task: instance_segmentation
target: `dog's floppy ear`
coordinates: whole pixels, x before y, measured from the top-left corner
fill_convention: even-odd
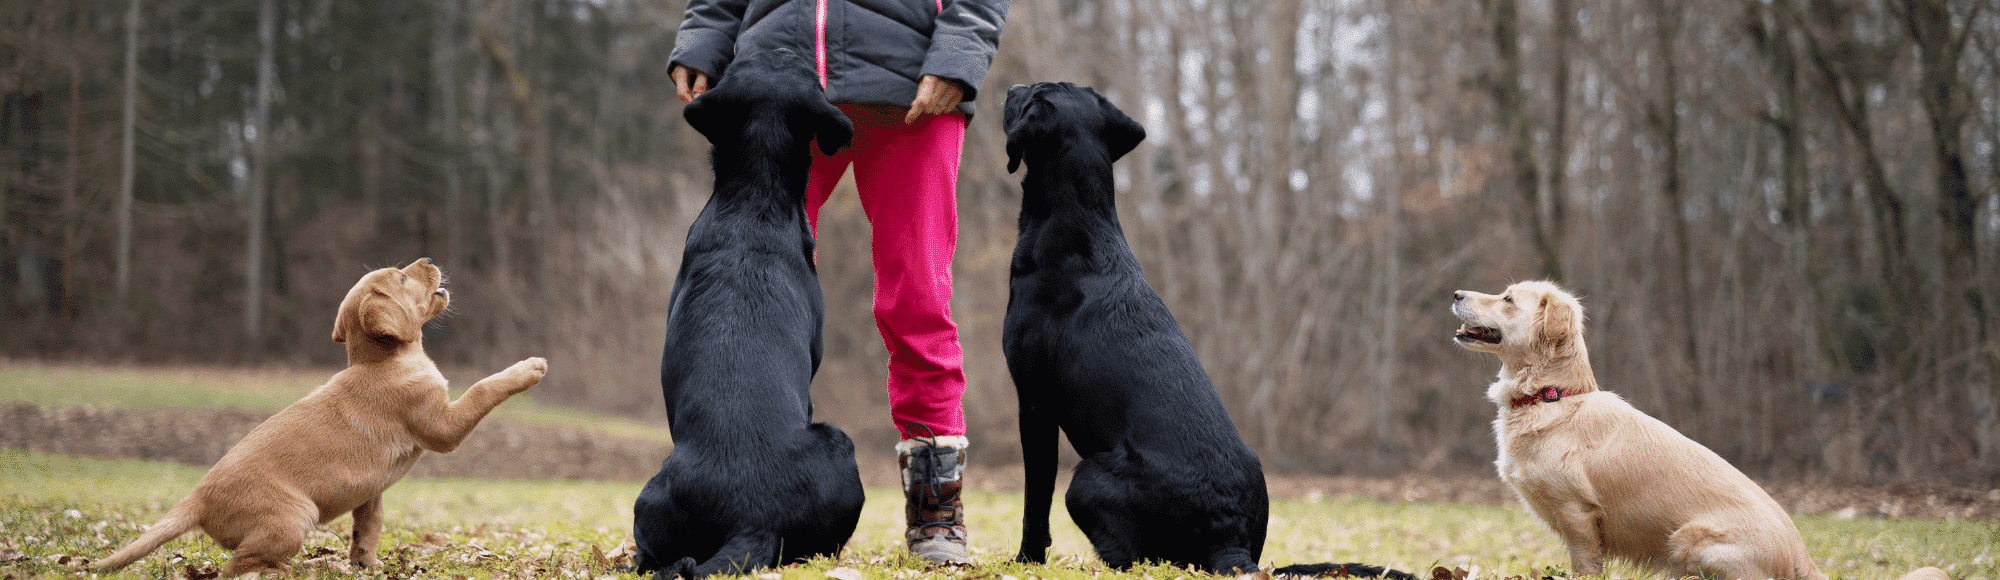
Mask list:
[[[831,156],[851,141],[854,134],[852,122],[840,110],[816,94],[809,106],[811,118],[809,125],[814,131],[813,137],[822,153]]]
[[[1146,136],[1145,128],[1098,93],[1097,98],[1105,116],[1105,125],[1102,137],[1114,162],[1134,149]]]
[[[362,332],[364,338],[371,340],[387,339],[397,342],[406,342],[403,319],[407,317],[390,301],[379,295],[370,295],[360,299],[351,311],[343,311],[336,321],[333,337],[335,343],[346,343],[349,335],[357,331]]]
[[[740,107],[723,97],[719,97],[711,93],[695,99],[685,105],[683,111],[683,116],[688,124],[709,139],[713,143],[718,137],[729,134],[728,128],[741,123]]]
[[[1024,152],[1024,146],[1010,134],[1005,147],[1008,156],[1007,171],[1010,174],[1016,172],[1021,163]]]
[[[1021,122],[1022,111],[1025,107],[1029,89],[1026,85],[1017,84],[1010,87],[1003,109],[1002,122],[1002,129],[1007,138],[1005,147],[1008,157],[1007,172],[1011,174],[1018,170],[1025,149],[1024,145],[1018,142],[1015,135],[1016,130]]]
[[[1553,350],[1570,349],[1572,340],[1580,340],[1581,319],[1583,315],[1580,305],[1553,291],[1540,292],[1538,318],[1535,329],[1537,342]]]
[[[348,337],[356,328],[359,323],[357,313],[366,297],[364,293],[369,292],[368,286],[373,283],[371,278],[377,274],[371,273],[355,285],[343,299],[336,314],[335,326],[332,335],[332,340],[336,343],[346,343]]]
[[[410,342],[414,337],[409,329],[411,316],[409,312],[394,300],[379,294],[366,296],[358,305],[356,314],[362,330],[368,338],[393,342]]]
[[[336,343],[346,343],[346,336],[350,329],[350,325],[348,321],[350,317],[344,310],[337,314],[335,328],[333,329],[332,340]]]

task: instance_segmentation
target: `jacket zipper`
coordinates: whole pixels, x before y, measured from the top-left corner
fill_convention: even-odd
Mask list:
[[[826,89],[828,80],[827,61],[827,4],[829,0],[815,0],[815,52],[817,71],[822,90]]]
[[[829,0],[815,0],[815,50],[816,72],[823,90],[827,89],[828,79],[827,40],[827,12]],[[943,8],[943,0],[935,0],[936,15],[941,16]]]

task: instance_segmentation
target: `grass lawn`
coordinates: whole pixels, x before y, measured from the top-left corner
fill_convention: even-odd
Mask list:
[[[400,577],[602,578],[627,559],[631,504],[641,482],[513,481],[420,478],[405,480],[388,491],[382,568],[361,575]],[[1435,565],[1466,569],[1473,578],[1537,577],[1568,564],[1560,542],[1520,507],[1325,498],[1274,501],[1263,563],[1270,565],[1317,562],[1365,562],[1425,574]],[[71,457],[0,449],[0,578],[79,575],[78,560],[101,557],[128,541],[187,493],[206,468],[159,462]],[[1123,573],[1105,569],[1056,500],[1050,565],[1024,566],[1009,562],[1018,541],[1023,504],[1020,493],[966,493],[976,567],[930,571],[901,557],[901,498],[895,489],[873,488],[855,536],[840,557],[758,574],[760,580],[942,577],[957,579],[1028,580],[1035,578],[1163,580],[1193,575],[1171,567],[1142,567]],[[97,406],[140,409],[222,407],[275,412],[323,382],[332,372],[144,369],[49,365],[0,361],[0,402],[25,402],[50,407]],[[1943,567],[1956,579],[2000,580],[2000,522],[1956,519],[1844,519],[1801,515],[1796,519],[1810,549],[1831,579],[1888,579],[1925,564]],[[493,416],[666,442],[660,426],[545,405],[517,396]],[[191,531],[124,571],[122,577],[200,577],[226,563],[227,555],[203,534]],[[293,577],[346,576],[347,517],[314,532],[294,564]],[[1609,577],[1656,578],[1632,567],[1613,564]]]
[[[511,481],[412,478],[389,490],[382,571],[392,577],[604,577],[623,561],[637,482]],[[1519,507],[1448,504],[1403,504],[1363,500],[1274,500],[1265,564],[1358,560],[1418,572],[1439,565],[1469,569],[1473,578],[1536,576],[1567,562],[1559,543]],[[0,450],[0,576],[76,575],[76,558],[99,558],[135,536],[189,490],[205,469],[168,463],[84,458]],[[845,567],[865,578],[1098,578],[1166,579],[1193,575],[1175,568],[1145,567],[1122,573],[1105,569],[1058,506],[1055,518],[1056,539],[1049,566],[1023,566],[1008,562],[1019,536],[1020,493],[967,493],[976,567],[931,572],[900,557],[900,499],[895,489],[871,488],[863,519],[847,551],[839,557],[758,574],[760,578],[822,579]],[[1797,518],[1811,549],[1830,578],[1889,579],[1920,565],[1939,565],[1958,578],[1995,578],[2000,546],[2000,522],[1945,519],[1851,520],[1811,516]],[[228,555],[198,531],[169,543],[121,574],[127,577],[197,576],[225,564]],[[344,561],[349,520],[342,518],[312,534],[303,553],[294,562],[293,577],[350,576]],[[1631,567],[1613,566],[1608,575],[1615,578],[1656,578]]]

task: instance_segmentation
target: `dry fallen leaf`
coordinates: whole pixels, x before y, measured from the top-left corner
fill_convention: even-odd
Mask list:
[[[613,565],[599,545],[592,544],[590,547],[590,564],[593,568],[602,569],[607,569],[613,567]]]
[[[322,567],[332,569],[344,573],[352,573],[352,566],[345,558],[335,554],[329,554],[304,560],[301,565],[307,568],[318,568]]]
[[[825,576],[839,580],[863,580],[863,575],[857,570],[853,568],[845,566],[841,566],[827,572]]]
[[[189,580],[207,580],[216,578],[220,576],[220,572],[212,565],[204,562],[198,565],[196,564],[189,564],[184,567],[184,575]]]

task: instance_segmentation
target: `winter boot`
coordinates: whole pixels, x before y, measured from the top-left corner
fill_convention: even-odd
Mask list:
[[[906,500],[906,538],[911,554],[937,564],[964,565],[971,563],[960,496],[965,459],[964,452],[969,442],[962,434],[902,440],[897,446],[898,458]]]

